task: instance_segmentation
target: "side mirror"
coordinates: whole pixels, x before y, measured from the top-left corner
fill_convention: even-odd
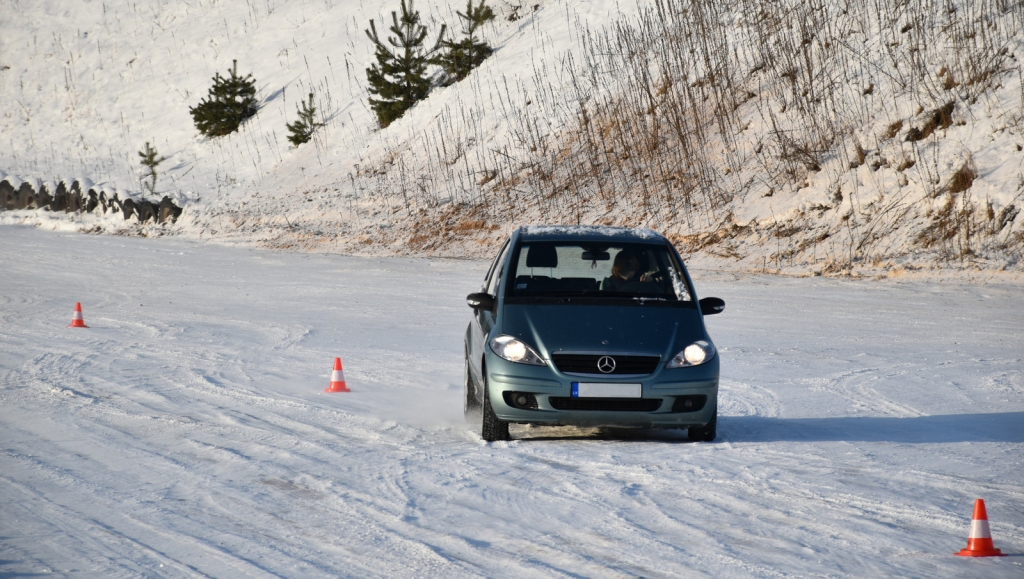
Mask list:
[[[699,299],[699,304],[702,315],[708,315],[717,314],[723,312],[725,308],[725,303],[722,299],[714,297]]]
[[[495,305],[495,298],[486,292],[470,293],[467,297],[467,304],[475,310],[493,310]]]

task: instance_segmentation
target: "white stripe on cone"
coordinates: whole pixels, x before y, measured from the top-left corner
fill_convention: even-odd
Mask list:
[[[344,382],[345,380],[343,373],[343,370],[333,370],[332,373],[331,382]]]
[[[991,538],[989,523],[987,519],[974,519],[972,521],[969,538],[974,539],[987,539]]]

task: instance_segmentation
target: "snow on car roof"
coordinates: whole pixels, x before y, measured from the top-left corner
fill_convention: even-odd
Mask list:
[[[660,233],[648,228],[635,228],[593,225],[577,225],[573,226],[555,225],[527,225],[519,229],[524,240],[554,239],[569,240],[575,240],[584,239],[591,240],[613,238],[618,238],[624,241],[664,241],[664,237]]]

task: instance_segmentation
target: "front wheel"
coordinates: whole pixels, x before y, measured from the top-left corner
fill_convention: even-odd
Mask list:
[[[503,421],[497,418],[491,405],[486,375],[483,376],[483,400],[482,423],[481,434],[484,441],[505,441],[510,440],[509,426],[508,422]]]
[[[709,442],[714,441],[716,437],[717,419],[717,410],[716,408],[710,421],[704,427],[692,427],[688,429],[688,436],[689,440],[697,442]]]

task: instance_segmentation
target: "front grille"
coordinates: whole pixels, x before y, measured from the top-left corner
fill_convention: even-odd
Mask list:
[[[606,355],[598,354],[574,354],[554,353],[551,358],[559,370],[566,373],[589,374],[605,374],[610,375],[623,374],[646,375],[654,372],[661,359],[657,356],[641,356],[613,355],[607,356],[615,360],[615,369],[608,373],[602,372],[598,367],[598,362]]]
[[[662,405],[662,399],[596,398],[550,397],[549,402],[554,409],[561,410],[606,411],[639,412],[654,412]]]

